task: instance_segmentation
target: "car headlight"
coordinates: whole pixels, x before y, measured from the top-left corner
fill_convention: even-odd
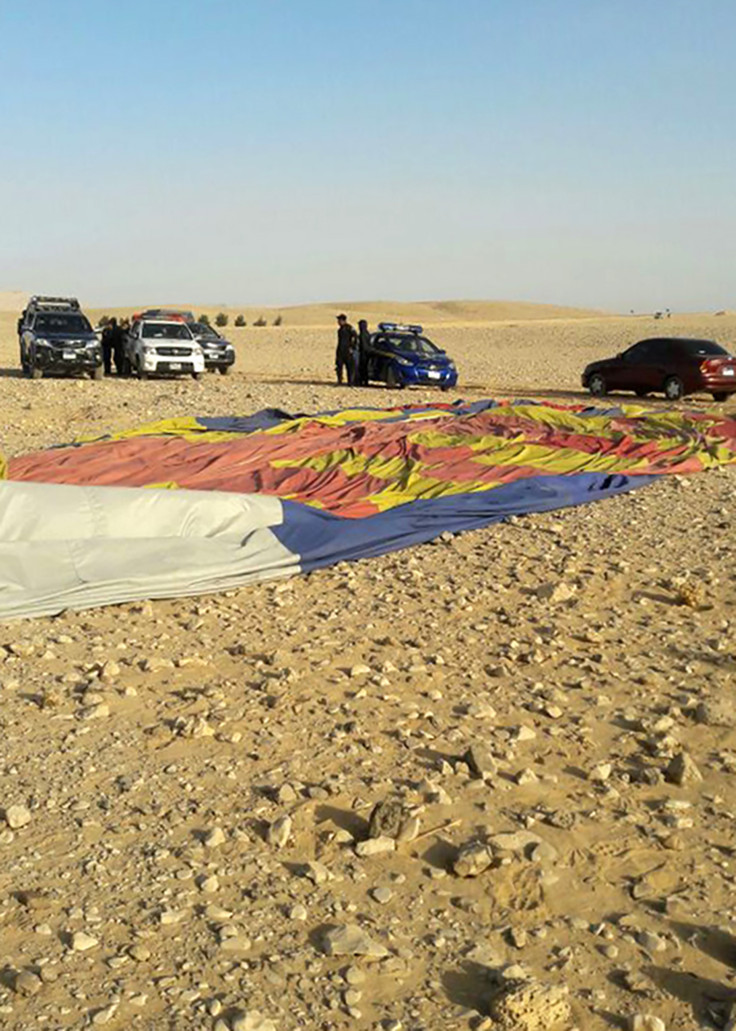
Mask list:
[[[43,346],[45,347],[49,346],[49,341],[43,338],[36,338],[35,343],[38,346]]]
[[[145,344],[142,348],[142,353],[148,356],[152,355],[156,353],[156,348],[151,345]]]
[[[395,356],[394,360],[399,364],[403,366],[412,366],[414,363],[410,360],[399,356]]]
[[[203,356],[204,354],[202,347],[198,345],[195,345],[192,350],[194,355],[197,356]]]
[[[452,371],[456,371],[456,366],[454,362],[455,361],[450,360],[448,364],[448,368]]]

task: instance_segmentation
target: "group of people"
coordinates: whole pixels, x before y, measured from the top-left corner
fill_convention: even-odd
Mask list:
[[[121,377],[124,373],[124,351],[125,339],[130,326],[129,319],[123,318],[119,324],[115,317],[111,317],[105,326],[101,335],[101,341],[105,374],[111,375],[113,362],[114,362],[116,374]]]
[[[349,386],[368,386],[368,365],[371,337],[366,319],[358,320],[358,331],[349,323],[346,314],[342,313],[336,316],[338,324],[335,366],[337,381],[337,385],[343,384],[343,373]]]

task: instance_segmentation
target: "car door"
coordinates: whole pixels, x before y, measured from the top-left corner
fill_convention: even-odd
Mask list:
[[[639,391],[647,391],[655,389],[654,384],[655,374],[652,365],[655,341],[641,341],[627,350],[622,357],[620,379],[618,385],[621,389]]]

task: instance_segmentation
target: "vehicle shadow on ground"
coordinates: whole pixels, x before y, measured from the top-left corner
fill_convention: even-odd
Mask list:
[[[21,368],[0,367],[0,378],[25,378]]]

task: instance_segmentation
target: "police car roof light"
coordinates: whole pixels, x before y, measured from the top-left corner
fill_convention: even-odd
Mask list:
[[[378,330],[385,332],[399,331],[404,332],[408,332],[417,335],[422,333],[423,329],[422,325],[412,324],[404,324],[389,322],[382,322],[378,324]]]

